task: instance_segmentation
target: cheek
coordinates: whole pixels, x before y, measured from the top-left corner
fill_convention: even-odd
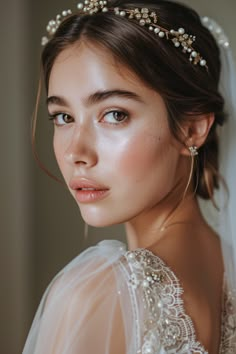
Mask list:
[[[119,158],[115,161],[116,165],[116,169],[118,173],[127,178],[132,178],[136,182],[149,181],[152,179],[164,179],[169,174],[176,164],[177,156],[176,151],[171,144],[171,138],[168,136],[156,135],[148,133],[141,133],[136,135],[127,141],[122,147],[122,151],[120,151]]]

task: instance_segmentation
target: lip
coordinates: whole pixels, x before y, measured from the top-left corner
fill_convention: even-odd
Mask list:
[[[78,202],[83,203],[87,203],[97,201],[103,199],[107,196],[109,192],[109,188],[96,182],[93,180],[82,177],[83,178],[75,178],[70,181],[69,186],[71,189],[75,191],[75,197]]]

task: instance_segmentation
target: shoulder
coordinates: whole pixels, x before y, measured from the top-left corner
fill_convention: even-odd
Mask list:
[[[60,271],[52,281],[47,290],[48,295],[47,298],[47,302],[50,303],[60,296],[67,296],[71,298],[76,297],[83,298],[88,300],[87,294],[93,294],[99,287],[100,291],[100,297],[102,294],[102,289],[112,289],[112,286],[115,286],[115,276],[120,258],[121,258],[125,251],[125,245],[119,241],[107,240],[87,249],[69,263],[65,268]]]
[[[124,339],[123,330],[125,321],[132,317],[129,311],[132,307],[129,302],[129,293],[124,290],[122,298],[119,294],[119,288],[125,286],[126,282],[124,279],[122,267],[119,266],[121,258],[125,251],[123,243],[113,241],[109,242],[106,241],[83,252],[65,267],[53,280],[46,291],[34,320],[24,353],[50,354],[55,353],[79,353],[83,354],[95,352],[100,354],[111,353],[118,354],[114,341],[109,342],[113,332],[117,332],[116,336],[124,346]],[[122,311],[124,303],[126,307],[126,311]]]

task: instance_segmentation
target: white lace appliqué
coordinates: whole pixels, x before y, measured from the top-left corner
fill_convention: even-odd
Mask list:
[[[207,354],[207,352],[197,339],[196,334],[192,320],[185,312],[182,296],[183,290],[178,279],[170,268],[157,256],[150,251],[145,249],[138,249],[134,251],[128,251],[124,256],[130,269],[129,286],[133,294],[137,298],[135,302],[137,307],[141,297],[143,311],[140,332],[142,337],[140,342],[141,344],[137,352],[141,354],[155,354],[160,352],[171,354],[187,354],[191,353],[198,354]],[[222,337],[220,354],[236,353],[236,313],[228,296],[226,296],[227,300],[222,320]]]

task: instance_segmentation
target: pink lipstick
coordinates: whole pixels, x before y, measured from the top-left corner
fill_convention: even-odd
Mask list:
[[[109,188],[106,187],[86,178],[76,178],[72,180],[71,181],[69,185],[71,189],[75,191],[75,196],[77,201],[81,203],[85,203],[94,202],[105,198],[109,193]]]

